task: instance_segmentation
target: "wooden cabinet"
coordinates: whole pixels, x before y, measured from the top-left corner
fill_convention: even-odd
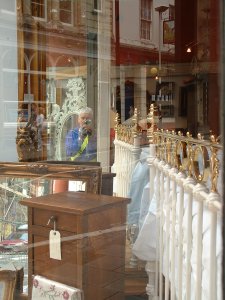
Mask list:
[[[126,228],[126,209],[129,199],[104,195],[100,195],[81,192],[64,192],[56,194],[22,200],[21,204],[28,206],[28,224],[29,242],[28,259],[29,269],[28,273],[29,279],[29,299],[31,294],[32,279],[32,275],[41,275],[49,279],[82,289],[84,293],[84,300],[124,299],[125,250]],[[62,260],[51,259],[49,255],[49,233],[53,228],[53,222],[48,223],[51,217],[55,217],[55,223],[56,229],[61,233],[61,250]]]

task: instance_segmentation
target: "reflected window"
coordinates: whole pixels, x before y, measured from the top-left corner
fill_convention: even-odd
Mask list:
[[[46,0],[32,0],[31,3],[31,8],[32,16],[36,17],[37,18],[45,19],[46,15],[45,11],[46,9]]]
[[[141,21],[140,19],[141,27],[141,39],[150,40],[151,38],[151,23],[152,5],[152,0],[141,0]]]
[[[94,11],[99,12],[102,10],[102,1],[100,0],[94,0]]]
[[[74,23],[72,21],[72,12],[73,14],[72,7],[72,1],[68,0],[70,1],[61,1],[59,2],[60,12],[60,21],[63,23],[70,24]]]

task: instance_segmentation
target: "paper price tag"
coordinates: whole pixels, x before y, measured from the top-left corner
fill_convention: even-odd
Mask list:
[[[50,258],[54,259],[61,260],[61,236],[59,231],[51,230],[49,234],[49,246]]]

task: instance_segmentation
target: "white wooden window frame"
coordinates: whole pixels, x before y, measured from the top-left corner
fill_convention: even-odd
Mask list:
[[[59,19],[61,23],[67,26],[73,26],[75,22],[74,21],[74,1],[70,1],[71,7],[70,5],[71,11],[70,9],[71,13],[71,23],[63,22],[60,18],[60,12],[61,10],[59,6]],[[66,11],[68,11],[67,9]]]
[[[47,21],[47,0],[44,0],[43,7],[44,5],[44,15],[43,19],[42,17],[33,16],[33,14],[32,16],[35,20],[46,21]],[[32,14],[32,1],[33,2],[34,2],[40,5],[39,1],[37,0],[32,0],[30,6],[31,4],[30,9]]]
[[[140,0],[140,39],[143,40],[147,41],[151,41],[152,37],[152,27],[151,29],[152,21],[152,0]],[[143,23],[147,23],[149,27],[148,30],[146,26],[145,33],[144,35],[143,33]],[[148,11],[147,16],[145,19],[143,16],[143,11],[146,11],[144,10]],[[149,9],[146,4],[148,1],[149,3]],[[144,3],[145,1],[145,5],[143,5]],[[147,36],[148,34],[149,36],[149,37]]]

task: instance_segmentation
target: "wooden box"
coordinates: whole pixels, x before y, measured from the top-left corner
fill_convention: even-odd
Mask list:
[[[28,261],[29,266],[28,270],[29,294],[29,299],[31,294],[32,280],[32,275],[41,275],[49,279],[78,288],[83,290],[85,300],[124,299],[125,256],[126,222],[126,209],[129,199],[104,195],[100,195],[81,192],[64,192],[56,194],[21,200],[21,204],[28,206],[28,230],[29,238]],[[56,219],[56,229],[61,233],[61,249],[62,259],[58,260],[50,258],[49,253],[49,233],[53,228],[53,222],[48,223],[51,216]]]

